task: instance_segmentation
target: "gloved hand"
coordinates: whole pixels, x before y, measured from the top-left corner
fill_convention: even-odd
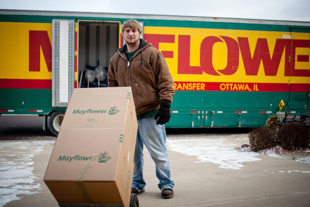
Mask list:
[[[169,122],[171,116],[170,111],[170,103],[168,102],[161,102],[160,105],[160,107],[155,117],[156,123],[159,124],[163,125],[164,124],[168,122]]]

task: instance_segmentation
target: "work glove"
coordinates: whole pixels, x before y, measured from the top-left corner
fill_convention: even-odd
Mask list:
[[[156,123],[159,124],[163,125],[164,124],[168,122],[169,122],[171,116],[170,111],[170,103],[168,102],[161,102],[160,105],[160,107],[155,117]]]

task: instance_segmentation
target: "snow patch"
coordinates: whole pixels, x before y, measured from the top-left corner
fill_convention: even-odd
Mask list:
[[[170,150],[178,152],[183,154],[192,156],[196,156],[198,160],[197,162],[209,162],[213,163],[218,164],[220,168],[229,169],[239,169],[244,167],[243,163],[257,161],[262,160],[256,156],[259,154],[252,152],[240,152],[235,150],[233,144],[227,142],[227,138],[221,138],[215,137],[217,138],[201,138],[195,139],[197,138],[191,139],[193,138],[185,139],[175,139],[177,140],[171,139],[167,140],[167,145]]]
[[[279,171],[279,173],[290,173],[288,174],[295,173],[310,173],[310,171],[306,171],[294,170],[291,170],[287,171]]]
[[[310,164],[310,154],[308,149],[305,150],[303,149],[296,150],[290,151],[284,149],[278,145],[278,146],[268,149],[261,150],[257,152],[258,154],[267,155],[272,157],[285,159],[289,160],[293,160],[299,162]],[[247,152],[251,152],[251,148],[248,144],[248,146],[243,146],[236,148],[235,149],[239,151]]]
[[[35,182],[38,178],[32,173],[34,164],[33,157],[38,154],[42,151],[44,146],[47,145],[54,144],[56,141],[19,141],[15,142],[9,141],[3,141],[0,145],[1,156],[0,159],[0,196],[1,198],[0,203],[0,207],[3,207],[5,204],[14,200],[19,200],[21,197],[21,195],[29,195],[34,194],[39,192],[40,188],[40,184]]]

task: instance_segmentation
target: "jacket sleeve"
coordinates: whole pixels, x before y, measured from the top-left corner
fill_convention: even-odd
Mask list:
[[[113,61],[113,58],[115,57],[112,57],[109,64],[107,79],[108,79],[108,87],[117,87],[119,86],[116,78],[115,71],[115,61]]]
[[[169,70],[168,66],[162,54],[158,51],[155,63],[156,70],[155,73],[157,76],[157,84],[159,99],[160,102],[167,102],[172,103],[175,92],[173,85],[174,85],[174,82]]]

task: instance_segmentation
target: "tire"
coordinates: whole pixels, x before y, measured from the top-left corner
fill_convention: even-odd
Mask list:
[[[130,206],[128,207],[139,207],[139,203],[137,194],[133,193],[131,193],[130,204]]]
[[[59,132],[61,124],[65,114],[65,111],[56,111],[52,113],[48,120],[48,124],[47,125],[50,132],[55,136],[57,136]]]

